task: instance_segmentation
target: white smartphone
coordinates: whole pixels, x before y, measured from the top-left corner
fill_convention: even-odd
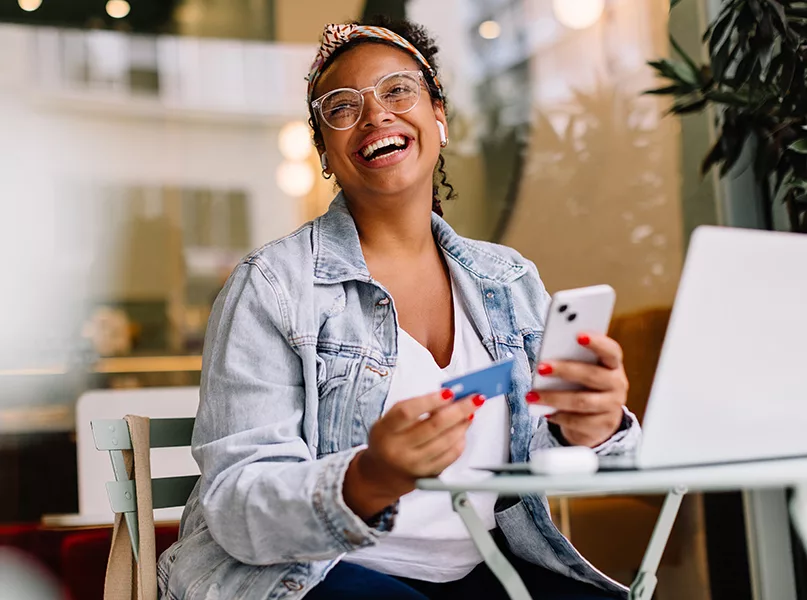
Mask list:
[[[560,360],[593,363],[597,363],[597,357],[591,350],[579,344],[577,338],[581,332],[607,334],[616,298],[615,290],[610,285],[597,285],[588,287],[559,291],[553,297],[545,321],[545,328],[538,358],[539,362]],[[566,381],[554,376],[542,376],[535,372],[533,379],[533,388],[537,390],[569,390],[582,389],[582,386]]]

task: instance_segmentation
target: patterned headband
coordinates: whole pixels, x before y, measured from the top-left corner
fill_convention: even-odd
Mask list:
[[[387,28],[376,26],[366,26],[350,24],[327,24],[322,35],[322,42],[308,75],[308,89],[307,93],[309,103],[313,100],[312,95],[317,81],[327,60],[338,48],[351,41],[359,39],[376,39],[388,42],[409,52],[425,69],[425,74],[436,90],[439,98],[443,98],[442,87],[432,67],[422,54],[406,39]]]

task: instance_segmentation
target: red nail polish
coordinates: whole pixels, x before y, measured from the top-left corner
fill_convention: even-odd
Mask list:
[[[547,376],[552,374],[553,370],[550,364],[542,363],[538,365],[537,371],[539,375],[543,376]]]
[[[540,401],[540,396],[538,393],[533,390],[530,391],[525,394],[525,399],[527,403],[539,403]]]
[[[577,339],[578,343],[583,346],[588,346],[590,343],[590,338],[588,335],[584,334],[580,334]]]
[[[473,404],[478,407],[482,406],[484,403],[486,399],[483,395],[479,394],[475,396],[474,396],[472,400]]]
[[[473,413],[469,415],[468,419],[469,421],[473,421],[474,417],[474,414]]]
[[[441,392],[441,396],[443,400],[452,400],[454,397],[454,393],[449,389],[443,389]]]

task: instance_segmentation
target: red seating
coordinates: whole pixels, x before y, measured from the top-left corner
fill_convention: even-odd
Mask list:
[[[37,523],[26,523],[24,524],[16,524],[0,525],[0,546],[9,546],[22,551],[34,557],[45,567],[57,577],[61,578],[61,570],[59,554],[60,543],[66,532],[54,530],[45,530]]]
[[[109,554],[111,542],[111,529],[97,529],[71,533],[73,534],[65,537],[61,545],[61,556],[62,580],[74,600],[102,600],[107,559]],[[178,526],[157,526],[156,531],[156,547],[158,556],[178,539]]]
[[[106,565],[111,543],[111,528],[103,528],[80,530],[68,530],[46,529],[38,524],[15,524],[11,525],[0,525],[0,546],[12,546],[36,558],[59,579],[74,600],[102,600]],[[156,527],[156,544],[158,556],[178,538],[178,527],[174,525]]]

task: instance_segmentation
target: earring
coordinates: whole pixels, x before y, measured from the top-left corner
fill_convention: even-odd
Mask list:
[[[441,121],[438,120],[436,121],[440,137],[440,147],[446,147],[448,143],[448,139],[446,133],[444,125]]]
[[[322,168],[322,176],[326,179],[330,179],[333,174],[331,173],[326,173],[328,166],[327,152],[323,152],[320,157],[320,160]]]

